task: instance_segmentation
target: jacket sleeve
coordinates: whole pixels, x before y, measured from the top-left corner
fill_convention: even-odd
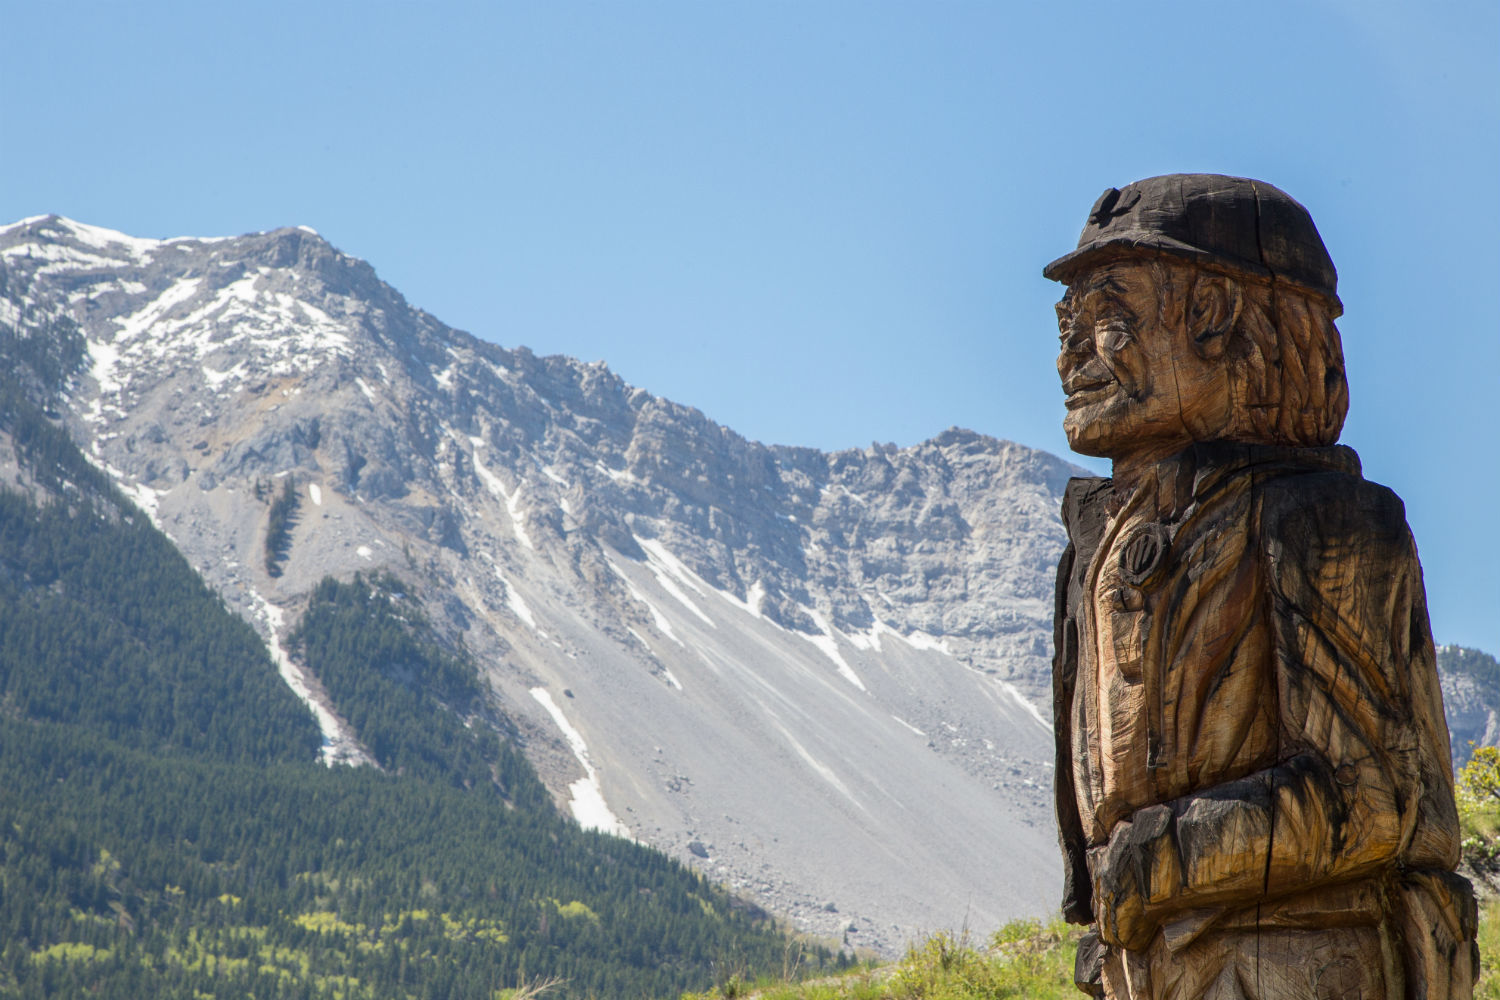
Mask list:
[[[1061,514],[1070,541],[1059,561],[1055,595],[1054,624],[1053,703],[1056,750],[1054,777],[1054,792],[1064,873],[1062,909],[1065,920],[1085,925],[1093,921],[1092,884],[1087,864],[1086,845],[1074,787],[1071,720],[1079,658],[1077,618],[1084,595],[1084,578],[1104,530],[1111,485],[1108,479],[1074,478],[1067,484]]]
[[[1266,900],[1357,877],[1400,863],[1450,869],[1457,860],[1458,837],[1448,750],[1420,569],[1399,499],[1389,491],[1348,475],[1295,476],[1292,483],[1266,486],[1259,507],[1267,606],[1274,637],[1277,713],[1281,737],[1278,763],[1266,769],[1138,812],[1117,828],[1095,864],[1095,904],[1106,941],[1141,948],[1161,922],[1186,909]]]

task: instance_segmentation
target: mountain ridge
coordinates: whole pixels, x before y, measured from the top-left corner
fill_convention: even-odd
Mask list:
[[[648,841],[815,933],[891,953],[916,934],[969,921],[979,928],[1055,906],[1048,705],[1053,572],[1064,541],[1056,510],[1066,479],[1085,470],[1022,446],[955,427],[908,448],[880,444],[831,452],[751,441],[701,412],[630,385],[604,364],[508,348],[447,327],[380,280],[374,269],[301,226],[238,237],[143,240],[51,215],[0,227],[0,323],[7,352],[42,357],[66,387],[53,406],[93,461],[172,536],[197,569],[265,639],[287,683],[319,715],[326,759],[358,764],[372,758],[317,676],[287,650],[292,625],[323,578],[392,571],[415,584],[435,630],[481,663],[481,678],[560,805],[584,824]],[[1456,762],[1470,739],[1496,739],[1492,662],[1440,648]],[[1014,858],[994,858],[993,842],[1015,845]]]
[[[835,452],[753,443],[702,414],[629,385],[603,365],[497,346],[444,326],[377,279],[374,269],[299,228],[235,238],[142,241],[49,216],[0,228],[1,319],[31,331],[60,316],[79,325],[87,357],[59,404],[88,455],[153,516],[232,606],[261,630],[290,684],[321,709],[327,755],[358,760],[359,742],[320,687],[282,648],[289,625],[318,579],[389,568],[415,584],[439,633],[471,649],[560,805],[668,850],[809,930],[892,952],[916,933],[969,920],[977,926],[1052,908],[1056,865],[1046,788],[1052,753],[1044,705],[1060,489],[1074,468],[1054,457],[956,428],[908,449],[879,446]],[[265,564],[269,501],[291,482],[299,503],[277,576]],[[1014,848],[1003,860],[985,845],[999,840]]]

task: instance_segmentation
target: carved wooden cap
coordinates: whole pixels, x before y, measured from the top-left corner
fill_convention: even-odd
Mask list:
[[[1083,268],[1137,250],[1162,252],[1264,278],[1289,281],[1328,300],[1335,318],[1343,312],[1336,292],[1337,272],[1306,208],[1279,189],[1262,181],[1209,174],[1175,174],[1143,179],[1120,189],[1108,188],[1093,205],[1075,250],[1044,267],[1045,277],[1067,283]]]

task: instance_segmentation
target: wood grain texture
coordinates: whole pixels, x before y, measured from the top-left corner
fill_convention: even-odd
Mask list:
[[[1072,481],[1062,511],[1072,541],[1059,566],[1054,682],[1059,826],[1067,874],[1064,915],[1093,928],[1079,954],[1078,983],[1085,992],[1110,998],[1449,999],[1471,996],[1477,963],[1473,890],[1453,872],[1460,851],[1449,751],[1418,557],[1397,496],[1363,479],[1355,452],[1335,444],[1346,401],[1331,285],[1315,294],[1214,256],[1216,241],[1243,248],[1244,235],[1198,231],[1200,258],[1149,247],[1074,258],[1061,304],[1059,372],[1069,401],[1065,428],[1075,449],[1113,459],[1115,477]],[[1275,232],[1284,255],[1313,258],[1306,232]],[[1149,191],[1130,203],[1138,228],[1152,219]],[[1224,226],[1244,225],[1244,211],[1223,216]]]

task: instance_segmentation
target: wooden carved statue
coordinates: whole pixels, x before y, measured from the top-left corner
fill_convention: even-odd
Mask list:
[[[1093,996],[1116,998],[1291,1000],[1444,1000],[1471,996],[1478,963],[1471,885],[1454,873],[1460,849],[1448,745],[1418,557],[1397,496],[1362,478],[1357,455],[1336,443],[1348,405],[1334,267],[1306,209],[1263,182],[1211,175],[1171,175],[1108,190],[1092,207],[1076,250],[1046,266],[1045,275],[1068,286],[1058,308],[1066,435],[1076,452],[1112,459],[1113,478],[1072,480],[1063,507],[1070,543],[1059,568],[1054,681],[1058,811],[1066,874],[1064,916],[1093,926],[1079,950],[1078,985]]]

